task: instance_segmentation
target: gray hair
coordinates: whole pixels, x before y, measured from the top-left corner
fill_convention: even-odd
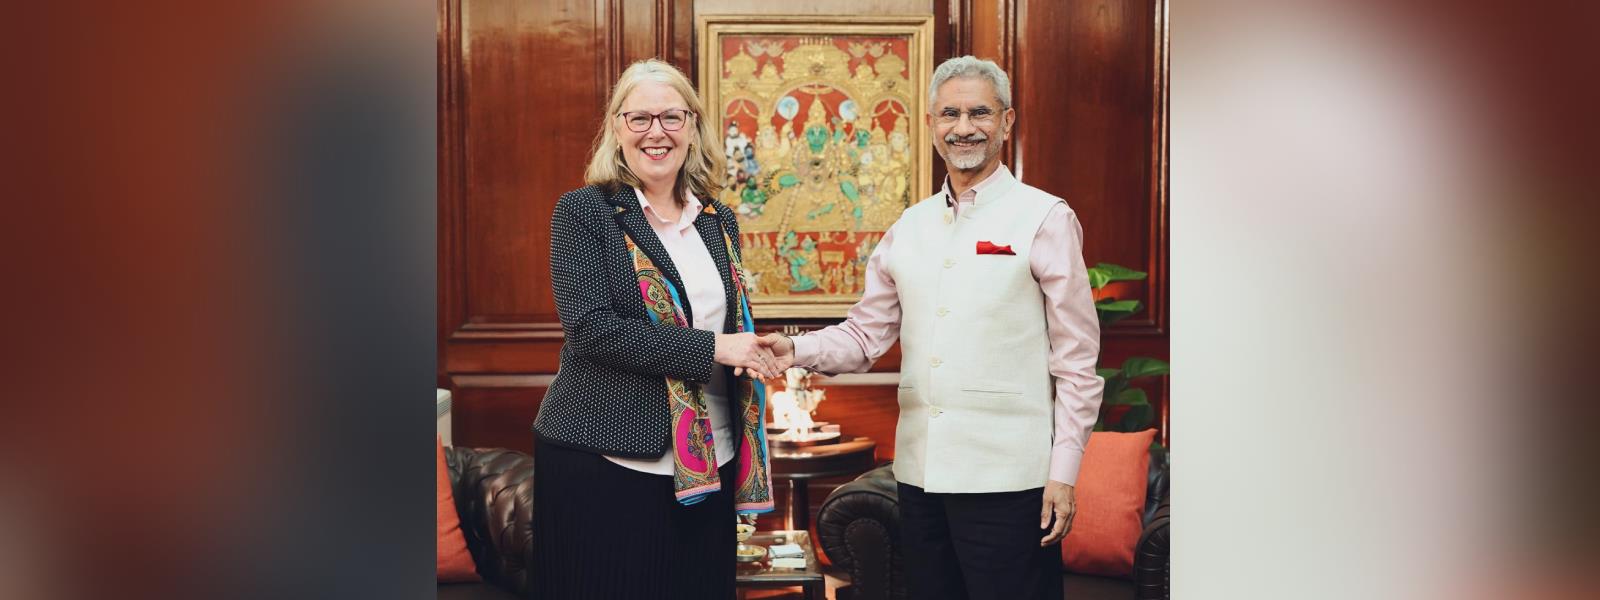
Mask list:
[[[982,78],[990,83],[1001,104],[1002,110],[1011,108],[1011,93],[1009,77],[995,62],[968,55],[949,59],[939,65],[933,74],[928,93],[930,113],[936,100],[937,90],[942,84],[953,78]]]

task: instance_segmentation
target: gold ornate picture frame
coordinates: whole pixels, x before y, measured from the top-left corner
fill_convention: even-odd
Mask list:
[[[863,293],[868,258],[880,239],[905,208],[931,194],[932,152],[925,119],[927,86],[932,69],[932,16],[860,17],[709,15],[698,18],[700,87],[710,118],[722,136],[727,180],[719,199],[738,215],[754,313],[761,318],[842,318]]]

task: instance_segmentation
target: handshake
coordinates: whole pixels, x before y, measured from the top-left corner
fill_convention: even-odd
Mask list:
[[[735,376],[746,375],[767,379],[782,377],[794,362],[794,343],[788,337],[778,333],[770,333],[764,336],[757,336],[751,333],[716,335],[714,362],[733,367]]]

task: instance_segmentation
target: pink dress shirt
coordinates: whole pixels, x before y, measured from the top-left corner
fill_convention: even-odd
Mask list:
[[[676,221],[666,221],[659,216],[639,189],[635,188],[636,195],[647,220],[664,247],[683,281],[684,293],[694,310],[693,328],[721,334],[726,314],[726,297],[721,275],[694,223],[704,206],[692,193],[686,191],[687,203]],[[731,418],[728,405],[728,383],[719,368],[713,370],[711,381],[702,388],[712,426],[714,444],[718,465],[724,465],[733,459],[736,453],[731,435]],[[658,459],[632,459],[607,456],[612,462],[634,470],[661,475],[672,475],[674,471],[674,455],[670,450]]]
[[[1103,381],[1095,372],[1099,351],[1099,323],[1082,255],[1082,227],[1074,212],[1063,203],[1051,208],[1037,233],[1029,257],[1031,273],[1039,283],[1046,302],[1045,312],[1050,343],[1049,369],[1054,381],[1054,430],[1049,479],[1074,486],[1088,438],[1098,417]],[[898,340],[901,313],[899,295],[885,264],[898,222],[887,231],[869,258],[863,298],[851,308],[845,322],[794,338],[796,365],[827,373],[864,372]],[[975,202],[979,191],[1012,175],[1003,164],[994,174],[957,197],[952,205],[954,212]],[[947,180],[942,189],[948,203],[952,195]]]

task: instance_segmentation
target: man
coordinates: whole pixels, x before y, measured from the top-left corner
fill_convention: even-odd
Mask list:
[[[1061,599],[1060,546],[1075,513],[1074,486],[1088,436],[1097,416],[1103,382],[1095,373],[1100,333],[1081,250],[1081,225],[1063,200],[1018,181],[1000,161],[1000,151],[1016,119],[1007,75],[992,62],[965,56],[943,62],[931,78],[928,122],[949,174],[941,192],[907,209],[881,240],[869,260],[865,293],[843,323],[791,339],[774,333],[765,338],[781,361],[827,373],[865,371],[900,338],[902,358],[894,470],[897,481],[910,597],[918,599]]]

